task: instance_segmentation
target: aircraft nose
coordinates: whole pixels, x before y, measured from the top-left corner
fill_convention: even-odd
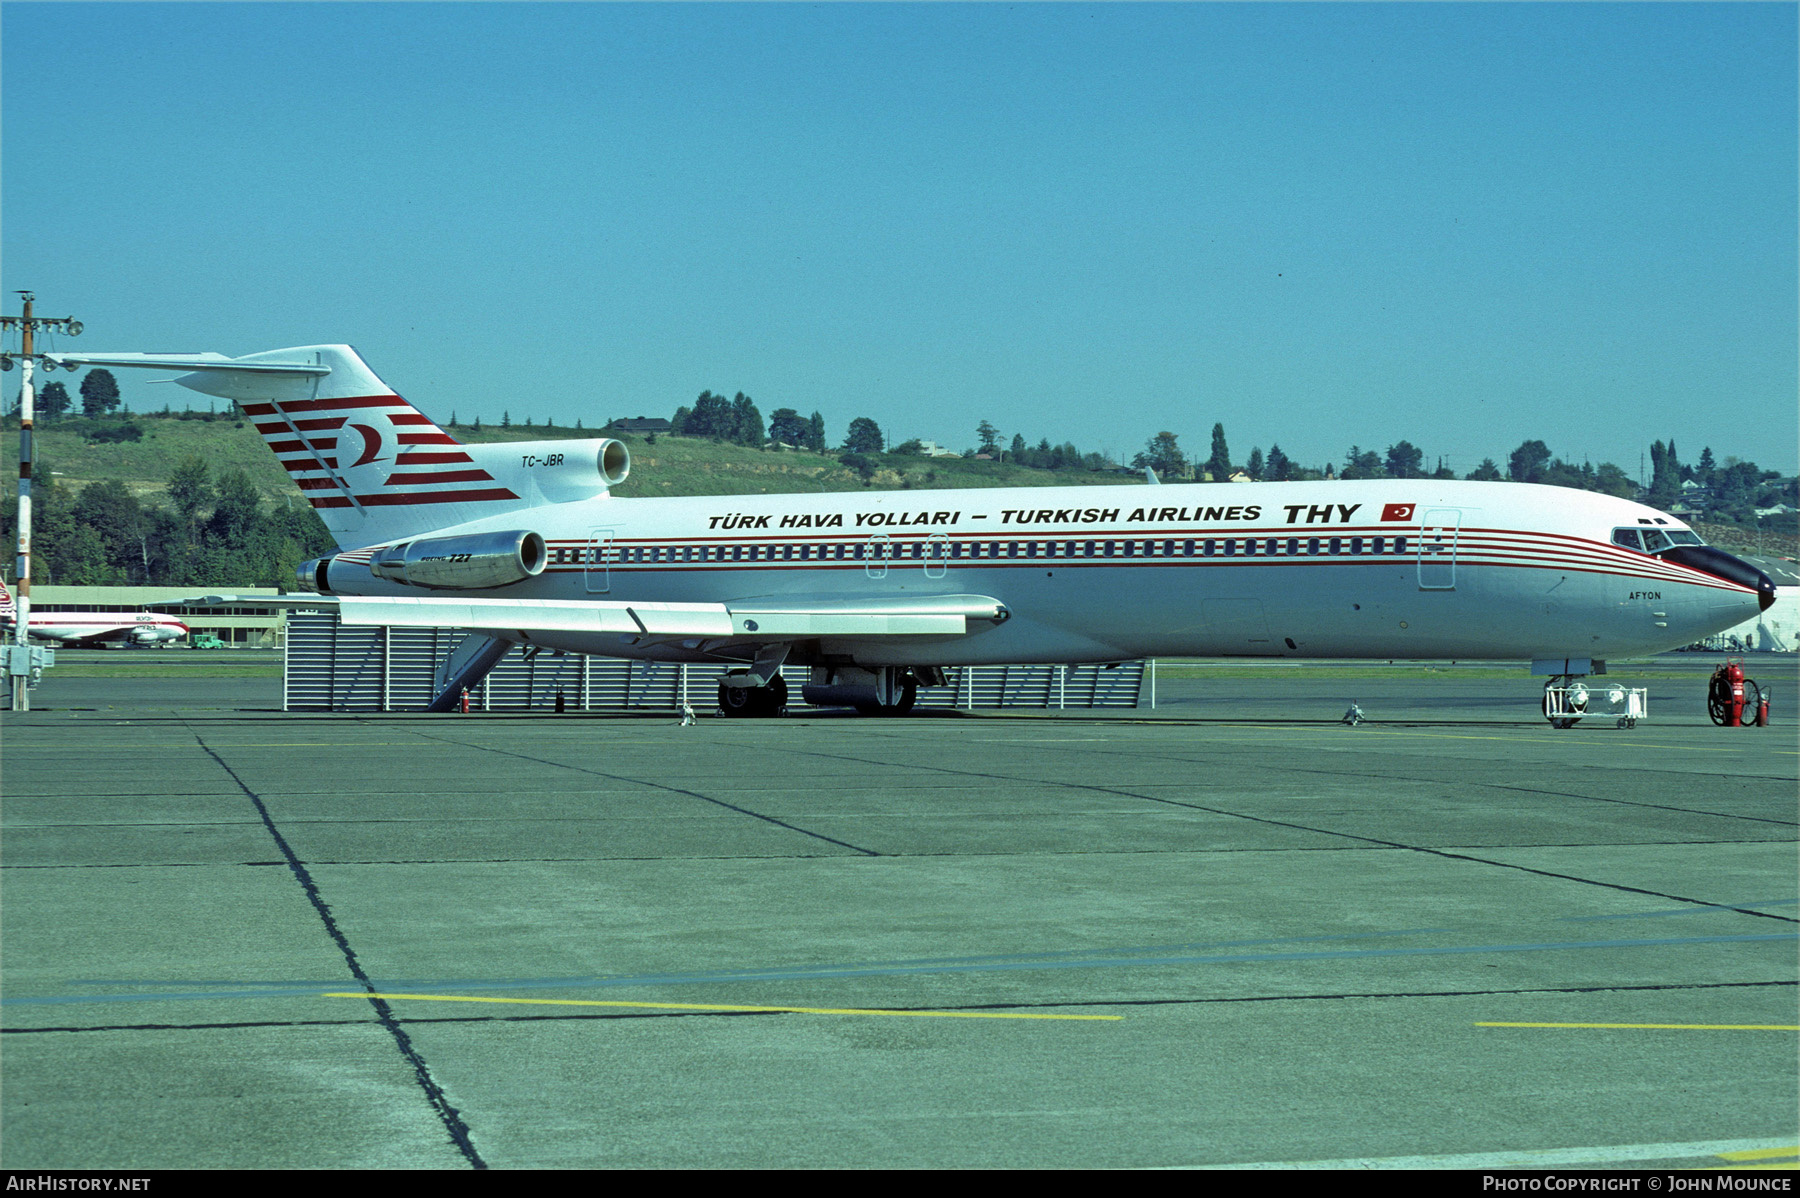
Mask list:
[[[1682,545],[1668,549],[1657,555],[1664,559],[1723,578],[1757,592],[1760,611],[1766,611],[1774,604],[1776,596],[1776,584],[1766,573],[1740,558],[1711,546]]]

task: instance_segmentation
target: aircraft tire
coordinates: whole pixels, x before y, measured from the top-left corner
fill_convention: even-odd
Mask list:
[[[778,715],[786,704],[787,690],[785,681],[778,674],[762,687],[729,687],[722,682],[718,689],[718,706],[726,715],[744,718],[764,718]]]
[[[907,714],[915,706],[917,695],[917,681],[909,676],[904,682],[900,699],[895,704],[887,705],[872,702],[855,704],[855,708],[861,715],[896,716]]]

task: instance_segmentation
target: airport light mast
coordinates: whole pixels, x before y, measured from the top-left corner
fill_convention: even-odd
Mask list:
[[[17,359],[22,373],[19,406],[20,430],[20,467],[18,497],[18,544],[15,568],[16,600],[14,643],[6,649],[7,672],[12,681],[12,711],[29,711],[29,689],[44,667],[53,664],[52,651],[29,646],[31,489],[34,388],[32,374],[39,356],[35,352],[35,332],[39,326],[77,337],[83,326],[73,318],[38,318],[33,315],[34,294],[22,290],[23,310],[21,317],[0,316],[0,330],[20,329],[21,347],[19,354],[0,353],[0,369],[10,370]],[[44,357],[45,370],[54,369],[54,360]]]

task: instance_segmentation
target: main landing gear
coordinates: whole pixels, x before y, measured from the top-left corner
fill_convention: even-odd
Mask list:
[[[889,701],[874,699],[854,704],[855,710],[864,715],[896,716],[906,714],[915,706],[917,694],[917,680],[909,673],[893,687]]]
[[[731,686],[722,681],[718,688],[718,705],[723,714],[734,717],[763,718],[778,716],[787,704],[788,689],[785,681],[778,672],[764,686]]]

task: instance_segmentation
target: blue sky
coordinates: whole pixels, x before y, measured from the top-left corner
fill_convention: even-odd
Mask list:
[[[824,416],[831,437],[865,414],[891,434],[969,446],[977,423],[1129,457],[1162,428],[1202,458],[1220,421],[1238,461],[1271,444],[1314,466],[1405,438],[1464,472],[1535,437],[1561,456],[1637,469],[1651,439],[1792,472],[1798,464],[1796,6],[1791,4],[117,4],[7,3],[0,7],[0,287],[35,289],[43,314],[79,316],[85,350],[258,350],[320,342],[352,342],[388,382],[436,417],[601,422],[609,416],[666,415],[707,388]],[[122,376],[133,407],[181,396]]]

